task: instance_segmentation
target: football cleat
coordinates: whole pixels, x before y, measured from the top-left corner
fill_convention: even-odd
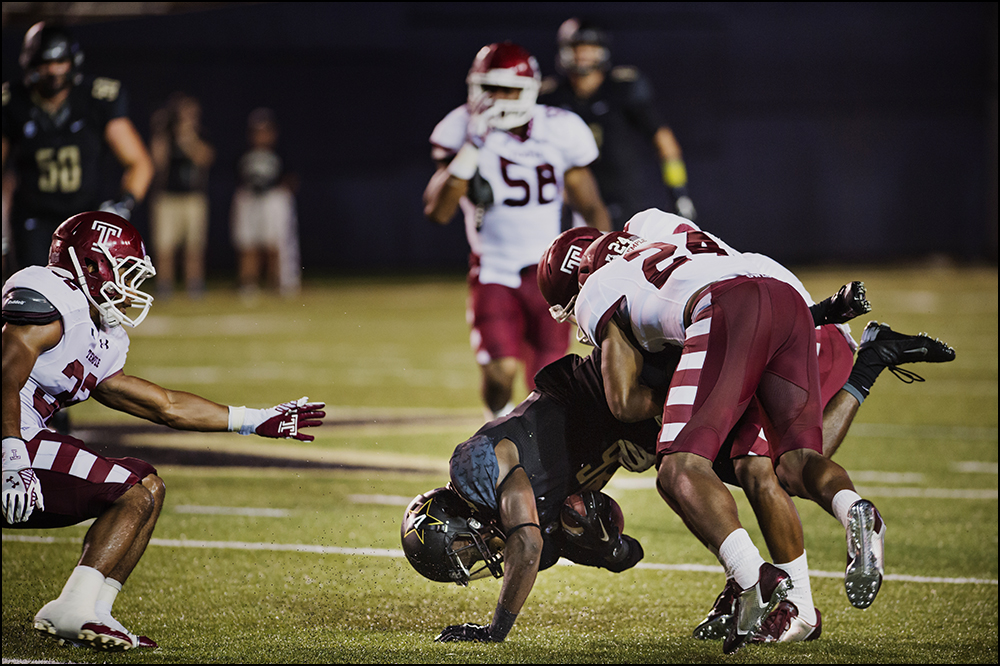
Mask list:
[[[128,634],[134,648],[150,648],[154,649],[158,648],[158,644],[154,641],[146,636],[137,636],[131,633]]]
[[[797,608],[794,603],[786,600],[780,602],[763,622],[760,629],[750,638],[751,642],[759,643],[764,642],[792,642],[816,640],[820,637],[822,630],[822,621],[819,609],[815,609],[816,619],[815,625],[811,625],[801,618]]]
[[[862,499],[855,502],[848,511],[847,543],[848,549],[848,563],[845,575],[845,588],[849,601],[857,608],[867,608],[872,604],[882,583],[884,572],[884,539],[886,527],[879,512],[870,501]]]
[[[740,592],[735,605],[735,621],[731,623],[729,631],[724,640],[723,647],[725,654],[732,654],[742,647],[751,636],[759,631],[762,623],[778,604],[785,599],[792,586],[791,580],[787,573],[769,563],[766,562],[760,566],[758,582],[753,586]]]
[[[107,651],[121,651],[131,649],[133,644],[129,636],[98,622],[85,622],[77,629],[68,629],[64,627],[58,627],[50,620],[36,616],[34,623],[34,629],[43,635],[56,639],[60,645],[76,647],[87,647]]]
[[[904,382],[925,381],[919,375],[896,367],[900,364],[918,362],[930,362],[935,363],[948,362],[955,359],[955,350],[938,339],[932,339],[925,333],[914,335],[908,335],[892,331],[887,324],[880,324],[876,321],[870,321],[864,330],[859,348],[859,353],[871,348],[886,366]]]
[[[716,640],[725,638],[735,617],[735,607],[740,591],[734,579],[728,578],[723,590],[718,596],[712,608],[706,617],[694,630],[693,637],[700,640]]]

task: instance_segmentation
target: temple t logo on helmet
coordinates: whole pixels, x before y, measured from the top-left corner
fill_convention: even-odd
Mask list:
[[[584,252],[594,241],[602,236],[604,232],[585,226],[572,228],[560,234],[545,251],[540,259],[537,272],[539,289],[550,306],[550,312],[556,320],[562,322],[567,321],[573,312],[573,307],[579,288],[579,268]]]
[[[124,324],[134,328],[146,317],[154,297],[138,289],[143,281],[155,275],[155,270],[147,253],[140,234],[131,223],[112,212],[94,211],[72,216],[62,223],[53,234],[49,257],[49,265],[67,273],[78,284],[89,301],[99,312],[102,324],[109,328]],[[141,308],[139,315],[130,317],[125,313],[128,308]]]

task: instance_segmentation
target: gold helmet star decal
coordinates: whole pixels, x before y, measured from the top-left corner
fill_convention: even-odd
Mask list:
[[[434,498],[431,498],[419,506],[409,512],[413,519],[412,527],[404,534],[404,538],[414,532],[422,545],[424,542],[423,530],[432,527],[439,525],[446,525],[443,521],[430,515],[429,510]]]

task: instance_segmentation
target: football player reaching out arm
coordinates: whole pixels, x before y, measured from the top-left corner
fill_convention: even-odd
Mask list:
[[[265,437],[280,437],[279,430],[282,419],[273,418],[288,411],[288,405],[298,405],[297,428],[321,425],[323,404],[300,401],[265,410],[225,406],[191,393],[167,389],[138,377],[116,373],[93,387],[91,395],[103,405],[122,412],[179,430],[210,432],[233,430],[246,430]],[[20,437],[20,407],[19,392],[26,382],[38,357],[59,343],[62,337],[62,322],[58,320],[42,326],[6,324],[3,330],[3,388],[2,392],[3,436]],[[306,441],[314,439],[311,435],[295,433],[294,438]]]
[[[491,624],[484,626],[467,623],[446,627],[435,640],[441,642],[459,641],[500,642],[505,639],[530,593],[538,573],[543,543],[533,488],[526,473],[519,463],[518,449],[509,439],[503,439],[495,448],[499,470],[497,488],[499,495],[500,521],[506,535],[503,555],[505,566],[499,600]]]

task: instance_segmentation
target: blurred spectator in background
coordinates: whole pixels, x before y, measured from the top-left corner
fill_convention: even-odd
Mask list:
[[[204,293],[205,255],[209,218],[209,204],[207,188],[209,170],[215,159],[215,150],[203,137],[200,102],[196,98],[178,91],[170,97],[166,107],[155,112],[152,119],[152,135],[150,146],[156,172],[151,210],[152,237],[157,260],[157,280],[159,297],[170,297],[175,283],[175,261],[178,250],[183,250],[185,283],[188,295],[196,299]]]
[[[27,265],[47,265],[52,233],[63,220],[81,211],[108,210],[128,219],[135,205],[143,200],[153,176],[153,165],[144,143],[128,116],[128,97],[119,80],[82,75],[81,67],[85,54],[67,29],[39,21],[26,32],[19,59],[24,75],[23,81],[3,83],[2,132],[2,164],[6,169],[9,156],[17,181],[11,204],[9,223],[12,242],[5,248],[5,276]],[[106,149],[111,151],[124,170],[117,198],[102,202],[104,190],[101,171]]]
[[[660,161],[663,179],[671,195],[676,213],[695,221],[696,211],[687,190],[687,173],[678,141],[653,104],[653,90],[648,80],[633,66],[611,66],[609,34],[592,21],[572,18],[562,23],[557,35],[558,52],[556,65],[559,77],[545,79],[539,99],[541,103],[573,111],[585,120],[593,132],[601,153],[592,168],[615,229],[621,230],[625,222],[636,213],[649,207],[642,199],[642,181],[639,171],[645,161],[637,151],[636,137],[654,146]]]
[[[536,59],[518,45],[506,42],[485,46],[479,51],[467,76],[468,102],[452,110],[433,130],[430,139],[437,169],[424,191],[424,214],[437,224],[448,224],[461,206],[470,250],[468,318],[472,327],[472,344],[482,375],[481,392],[489,420],[506,413],[514,407],[513,386],[521,362],[528,391],[533,390],[535,372],[567,353],[571,334],[570,324],[553,320],[535,277],[540,257],[561,231],[561,209],[564,198],[588,226],[607,231],[611,225],[589,165],[598,157],[597,144],[584,122],[574,113],[535,104],[542,77]]]
[[[297,185],[296,177],[289,172],[283,159],[277,152],[278,128],[274,114],[270,109],[257,108],[248,117],[248,133],[249,149],[238,161],[237,186],[232,202],[231,221],[232,240],[239,255],[239,276],[241,296],[251,303],[259,292],[263,277],[265,286],[286,296],[296,295],[300,289],[301,273],[296,205],[294,196]]]

